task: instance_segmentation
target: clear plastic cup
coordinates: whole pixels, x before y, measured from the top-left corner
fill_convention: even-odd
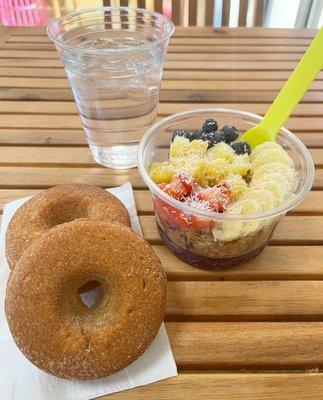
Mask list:
[[[156,119],[163,64],[169,40],[174,31],[174,24],[163,15],[146,10],[121,7],[117,8],[103,7],[74,12],[52,21],[48,27],[48,36],[54,43],[63,62],[94,160],[104,166],[121,169],[135,167],[137,163],[137,152],[138,144],[143,135]]]
[[[138,157],[138,166],[140,174],[150,190],[153,199],[158,229],[161,237],[167,247],[181,259],[195,266],[208,267],[225,267],[245,262],[255,257],[267,244],[279,220],[307,196],[312,186],[314,177],[314,165],[310,154],[302,142],[285,128],[281,129],[277,138],[277,142],[282,145],[294,161],[298,175],[298,185],[295,196],[283,205],[270,211],[244,215],[233,215],[200,210],[176,200],[165,193],[151,180],[149,175],[150,165],[154,162],[167,160],[169,147],[173,131],[179,129],[186,129],[191,130],[200,129],[204,120],[211,117],[217,120],[220,127],[226,124],[231,124],[237,127],[240,134],[259,123],[261,117],[254,114],[240,111],[223,109],[204,109],[179,113],[164,119],[149,129],[139,144]],[[217,229],[223,228],[224,224],[231,229],[247,226],[248,235],[240,234],[232,240],[217,240]],[[176,222],[177,215],[184,216],[187,223],[185,229]]]

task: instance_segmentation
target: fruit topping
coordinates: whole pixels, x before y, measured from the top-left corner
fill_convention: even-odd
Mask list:
[[[172,143],[177,136],[179,137],[182,137],[187,139],[191,139],[191,133],[184,129],[178,129],[180,130],[176,130],[173,132],[172,139]]]
[[[208,132],[202,132],[199,137],[200,140],[208,141],[208,148],[210,148],[216,144],[225,141],[225,138],[223,133],[219,131],[214,132],[206,133]]]
[[[208,133],[217,131],[218,127],[218,126],[217,122],[213,119],[209,118],[211,119],[206,119],[203,124],[202,128],[204,132]]]
[[[190,142],[187,138],[176,136],[170,148],[170,158],[177,157],[189,157],[200,158],[205,156],[207,151],[208,143],[202,140],[193,140]]]
[[[164,186],[162,186],[162,188],[166,193],[172,197],[177,200],[183,201],[186,197],[190,195],[193,190],[196,186],[196,181],[188,176],[182,173],[181,173],[177,175],[171,180],[171,182]]]
[[[210,148],[207,153],[207,156],[209,159],[222,158],[226,159],[227,161],[232,162],[236,156],[234,151],[230,146],[223,142],[215,144],[212,148]]]
[[[237,142],[232,144],[231,146],[235,152],[236,154],[240,155],[245,154],[249,154],[250,156],[251,150],[249,143],[241,141],[242,142]]]
[[[151,179],[156,183],[159,184],[163,183],[167,183],[171,181],[175,173],[174,169],[168,161],[164,161],[166,162],[156,162],[151,165],[150,174]]]
[[[210,209],[216,212],[224,212],[230,203],[231,189],[227,182],[221,184],[213,187],[204,188],[197,192],[196,197],[197,200],[204,202],[204,201],[208,202]]]
[[[223,135],[224,133],[226,143],[231,144],[229,143],[233,142],[238,139],[239,135],[238,131],[235,126],[229,125],[225,125],[222,129]]]

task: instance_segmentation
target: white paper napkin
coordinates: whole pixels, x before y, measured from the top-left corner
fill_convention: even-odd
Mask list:
[[[5,206],[2,220],[0,238],[0,400],[84,400],[144,385],[177,375],[177,370],[164,324],[162,326],[155,340],[141,357],[125,369],[109,377],[91,381],[73,381],[57,378],[38,369],[25,358],[16,346],[11,337],[6,321],[4,310],[5,289],[9,273],[9,268],[6,261],[4,241],[6,229],[11,218],[15,212],[30,197],[26,197],[9,203]],[[131,184],[128,183],[120,187],[108,189],[122,201],[128,210],[131,220],[132,228],[137,234],[142,234],[140,225],[135,206]]]

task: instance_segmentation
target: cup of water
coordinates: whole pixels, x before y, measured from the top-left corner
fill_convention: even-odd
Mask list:
[[[131,168],[137,166],[137,147],[142,136],[156,119],[163,64],[169,40],[174,31],[174,24],[164,15],[146,10],[122,7],[118,8],[103,7],[74,12],[54,20],[48,25],[47,32],[49,37],[54,43],[63,62],[81,119],[88,143],[95,161],[107,167],[119,169]]]

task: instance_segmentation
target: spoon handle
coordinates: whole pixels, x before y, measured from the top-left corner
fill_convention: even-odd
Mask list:
[[[316,77],[323,66],[323,28],[321,28],[285,84],[270,107],[259,125],[265,132],[271,136],[273,141],[275,140],[277,134],[294,109],[298,104]]]

